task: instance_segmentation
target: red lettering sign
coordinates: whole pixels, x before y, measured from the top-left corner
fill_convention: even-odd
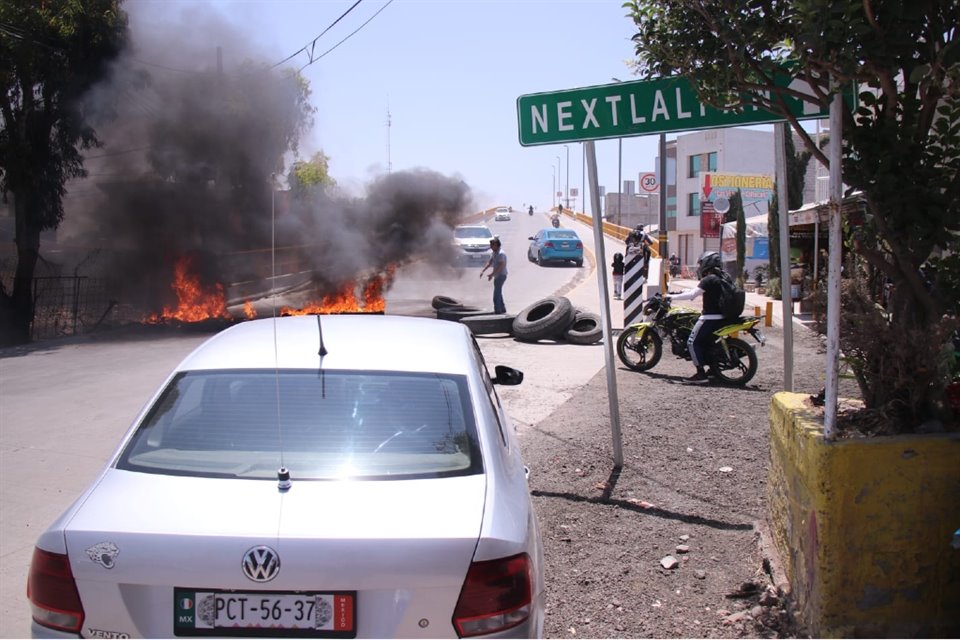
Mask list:
[[[353,630],[353,623],[351,601],[352,596],[336,595],[334,598],[334,608],[335,612],[334,619],[334,630]]]

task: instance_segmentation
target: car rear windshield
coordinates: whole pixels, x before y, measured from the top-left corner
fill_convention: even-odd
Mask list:
[[[462,227],[455,229],[455,237],[460,238],[492,238],[493,235],[489,228],[481,227]]]
[[[548,232],[549,237],[553,239],[579,239],[577,234],[573,231],[569,230],[560,230],[558,231],[552,231]]]
[[[140,472],[207,477],[276,478],[277,470],[284,465],[295,479],[395,479],[467,475],[482,472],[482,462],[466,376],[364,371],[268,370],[223,370],[181,373],[171,381],[121,454],[117,468]]]

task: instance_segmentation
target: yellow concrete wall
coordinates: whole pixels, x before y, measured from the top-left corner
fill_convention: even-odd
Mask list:
[[[770,463],[768,492],[770,529],[790,581],[793,596],[813,637],[957,637],[960,633],[960,551],[950,547],[953,532],[960,527],[960,433],[849,439],[826,443],[822,437],[822,418],[804,403],[805,394],[775,394],[770,407]]]

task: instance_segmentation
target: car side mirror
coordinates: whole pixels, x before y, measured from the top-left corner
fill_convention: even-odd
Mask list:
[[[495,377],[491,379],[493,384],[498,384],[508,386],[513,386],[521,384],[523,380],[523,372],[504,365],[495,365]]]
[[[528,239],[532,241],[535,240],[535,237],[528,237]]]

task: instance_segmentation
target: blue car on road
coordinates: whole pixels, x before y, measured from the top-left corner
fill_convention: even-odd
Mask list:
[[[583,244],[576,232],[572,229],[562,228],[547,228],[539,230],[536,235],[529,237],[530,243],[528,250],[528,260],[535,262],[540,265],[553,261],[573,261],[579,268],[583,263]]]

